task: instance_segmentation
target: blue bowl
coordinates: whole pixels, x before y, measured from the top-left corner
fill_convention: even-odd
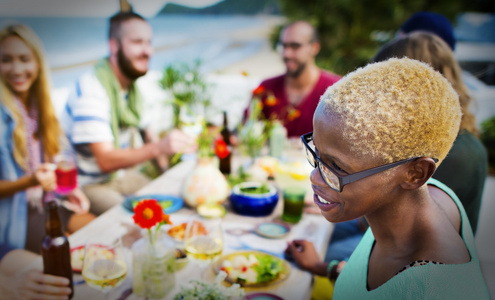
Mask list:
[[[257,194],[242,192],[242,189],[249,188],[255,188],[261,186],[262,184],[258,182],[244,182],[234,186],[230,198],[230,203],[234,211],[238,214],[248,216],[266,216],[271,214],[275,208],[278,202],[278,193],[276,188],[272,185],[268,183],[269,192],[261,194]]]

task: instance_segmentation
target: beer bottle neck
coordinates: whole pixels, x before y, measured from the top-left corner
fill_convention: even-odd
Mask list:
[[[63,234],[62,226],[58,211],[58,205],[54,200],[50,200],[52,201],[48,201],[45,205],[46,211],[46,216],[45,227],[46,235],[48,235],[52,237],[62,236]]]
[[[228,122],[227,113],[225,110],[223,113],[223,124],[224,128],[227,128],[228,126]]]
[[[225,110],[223,113],[224,118],[223,123],[223,127],[221,131],[221,134],[223,139],[227,145],[230,145],[230,132],[228,128],[228,123],[227,114]]]

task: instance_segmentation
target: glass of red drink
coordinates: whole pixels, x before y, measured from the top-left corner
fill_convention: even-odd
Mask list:
[[[55,163],[57,167],[55,171],[57,179],[57,187],[56,192],[60,195],[66,195],[68,194],[77,187],[77,167],[73,156],[63,154],[65,155],[57,155],[55,158]]]

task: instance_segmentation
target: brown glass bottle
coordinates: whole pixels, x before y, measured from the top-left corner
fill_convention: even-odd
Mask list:
[[[70,282],[71,294],[69,295],[69,299],[73,297],[74,290],[73,289],[72,272],[70,254],[70,247],[68,239],[64,234],[61,221],[58,212],[58,205],[54,200],[54,194],[50,192],[45,192],[43,196],[45,203],[46,218],[45,227],[45,236],[42,243],[41,252],[43,260],[44,273],[67,278]]]
[[[229,150],[229,154],[224,158],[219,160],[219,167],[220,171],[224,174],[230,174],[231,172],[231,166],[232,150],[231,141],[230,143],[231,134],[230,130],[228,128],[228,122],[227,113],[225,110],[223,113],[223,127],[221,131],[222,138],[226,144]]]

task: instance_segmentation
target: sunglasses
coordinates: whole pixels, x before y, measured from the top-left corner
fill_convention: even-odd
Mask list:
[[[321,160],[313,149],[309,144],[313,139],[313,132],[311,132],[301,136],[306,152],[306,156],[311,166],[318,169],[321,176],[327,185],[334,190],[338,192],[342,192],[344,186],[348,184],[378,173],[419,158],[420,157],[415,157],[391,163],[347,175],[341,176],[333,169],[323,162]],[[439,159],[432,158],[436,163]]]

